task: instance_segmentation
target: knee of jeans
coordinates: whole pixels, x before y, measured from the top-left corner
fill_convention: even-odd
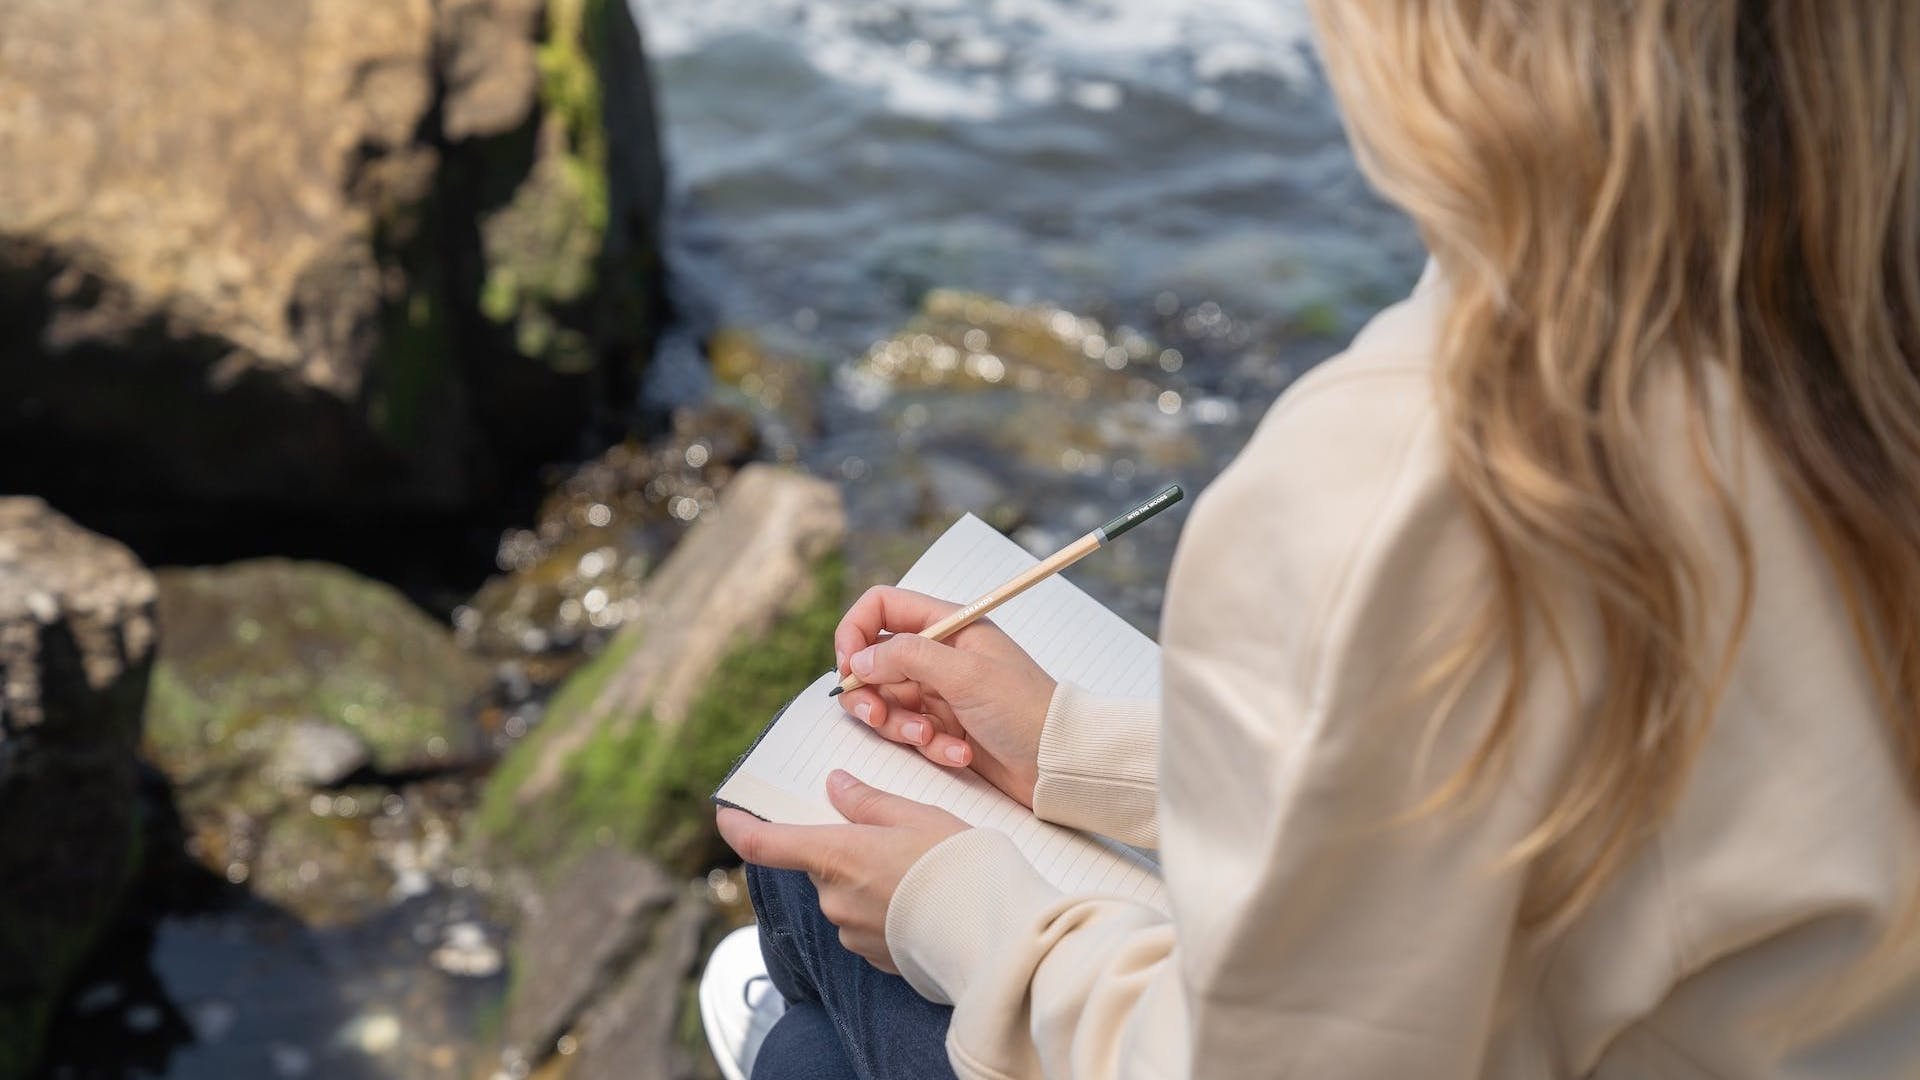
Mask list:
[[[811,881],[804,874],[793,871],[773,870],[749,864],[746,868],[749,895],[756,916],[762,956],[772,983],[787,1001],[818,1000],[818,989],[814,979],[819,942],[816,921],[821,919]]]
[[[779,870],[748,864],[746,874],[750,901],[763,931],[784,937],[806,932],[819,905],[811,882],[803,872],[789,870]]]

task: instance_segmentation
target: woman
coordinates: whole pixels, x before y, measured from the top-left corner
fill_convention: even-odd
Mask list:
[[[1870,0],[1319,0],[1321,49],[1363,164],[1424,231],[1434,262],[1416,291],[1282,397],[1234,465],[1200,499],[1180,543],[1165,600],[1163,696],[1157,710],[1056,686],[987,625],[940,646],[911,635],[944,609],[927,599],[883,590],[861,599],[838,632],[842,663],[876,688],[843,699],[877,728],[945,763],[948,750],[1045,818],[1161,849],[1173,913],[1051,889],[1002,836],[841,779],[832,795],[854,825],[803,830],[722,811],[721,830],[749,862],[812,873],[753,871],[776,981],[802,1008],[776,1028],[756,1076],[804,1075],[777,1047],[816,1040],[824,1067],[881,1076],[942,1039],[952,1071],[966,1077],[1887,1077],[1920,1075],[1920,958],[1912,947],[1920,824],[1920,71],[1920,4]],[[818,961],[840,945],[905,979],[923,1003],[867,967],[862,989]]]

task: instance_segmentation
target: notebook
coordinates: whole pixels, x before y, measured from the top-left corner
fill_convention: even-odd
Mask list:
[[[846,713],[827,694],[839,680],[830,670],[797,696],[772,722],[717,790],[713,799],[775,822],[825,825],[845,821],[826,799],[825,779],[838,767],[876,787],[944,808],[974,826],[999,830],[1009,836],[1044,877],[1068,893],[1121,896],[1166,912],[1166,900],[1157,862],[1149,853],[1103,838],[1040,821],[1032,812],[968,771],[944,768],[927,761],[917,750],[888,741]],[[990,617],[1054,677],[1102,694],[1149,698],[1159,696],[1159,647],[1145,635],[1057,574],[998,608]],[[945,532],[899,581],[901,587],[962,603],[974,600],[1038,560],[975,516],[967,515]]]

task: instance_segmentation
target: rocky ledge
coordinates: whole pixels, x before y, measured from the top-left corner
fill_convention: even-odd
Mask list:
[[[541,463],[575,456],[585,436],[624,407],[659,314],[656,228],[661,182],[650,95],[636,27],[621,0],[279,0],[273,3],[17,0],[0,6],[0,160],[27,165],[0,172],[0,491],[33,490],[120,537],[193,529],[212,512],[311,521],[342,513],[431,517],[496,506]]]
[[[831,664],[831,633],[846,602],[840,550],[845,528],[841,496],[831,483],[764,463],[740,471],[640,590],[636,617],[558,690],[537,730],[510,751],[486,784],[475,819],[480,844],[520,901],[522,931],[513,948],[514,981],[504,1008],[502,1061],[510,1076],[564,1061],[574,1079],[686,1076],[704,1055],[682,989],[702,946],[745,915],[739,884],[717,869],[691,888],[681,882],[726,860],[713,830],[710,794],[768,719]]]
[[[86,532],[36,498],[0,498],[0,823],[0,974],[0,1076],[21,1075],[34,1060],[48,1011],[115,908],[137,861],[137,750],[154,640],[155,580],[124,546]],[[57,829],[60,844],[44,843],[48,829]]]

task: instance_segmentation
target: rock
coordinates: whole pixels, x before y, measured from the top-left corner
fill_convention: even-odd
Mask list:
[[[1127,327],[1110,328],[1094,319],[1044,305],[1022,307],[969,293],[935,289],[923,300],[922,309],[900,332],[874,345],[851,375],[853,396],[870,404],[894,397],[889,416],[896,431],[911,445],[940,445],[983,432],[991,433],[995,450],[1040,471],[1097,472],[1122,456],[1151,468],[1165,469],[1195,463],[1201,455],[1187,423],[1177,418],[1186,403],[1177,373],[1184,364],[1176,350],[1161,349],[1142,333]]]
[[[499,505],[536,465],[573,454],[584,431],[625,407],[660,310],[656,224],[661,183],[646,68],[628,6],[616,0],[310,0],[271,3],[20,0],[0,6],[0,160],[34,163],[0,174],[0,181],[0,428],[0,489],[33,489],[69,499],[78,514],[156,531],[194,527],[210,508],[296,522],[351,513],[450,515]]]
[[[532,528],[509,531],[498,546],[497,562],[505,573],[488,581],[453,617],[461,644],[491,657],[537,656],[599,647],[638,612],[641,583],[697,518],[715,507],[719,491],[758,447],[752,417],[722,406],[677,410],[669,434],[652,447],[626,442],[575,468],[555,485]]]
[[[819,434],[819,365],[768,350],[751,332],[736,328],[722,328],[711,335],[705,345],[711,372],[722,400],[736,400],[754,415],[775,458],[788,464],[798,459],[801,443]]]
[[[270,815],[247,821],[256,837],[251,850],[232,851],[225,860],[227,868],[245,867],[246,876],[228,873],[255,894],[292,913],[309,926],[343,925],[386,907],[392,893],[393,874],[382,862],[369,820],[379,813],[379,790],[363,788],[343,796],[313,796],[313,802],[284,806]],[[359,803],[351,813],[336,813],[331,807],[337,802]],[[328,808],[324,814],[315,812],[321,799]]]
[[[1172,479],[1193,483],[1196,471],[1230,453],[1245,432],[1227,430],[1218,423],[1219,399],[1199,399],[1182,374],[1187,360],[1178,349],[1162,347],[1141,331],[1047,305],[1018,306],[976,294],[937,289],[926,294],[920,311],[895,334],[875,344],[843,379],[851,402],[875,413],[881,431],[838,443],[853,529],[848,556],[855,580],[893,580],[941,532],[963,513],[975,513],[1006,533],[1033,528],[1066,539],[1085,532],[1131,500]],[[1106,558],[1079,573],[1103,579],[1120,564]],[[1116,602],[1115,592],[1102,590],[1103,600]]]
[[[480,832],[512,856],[543,866],[562,861],[582,844],[611,838],[685,869],[699,869],[712,852],[708,794],[772,712],[831,664],[831,634],[845,603],[839,560],[831,557],[845,532],[839,491],[829,483],[761,464],[744,469],[641,590],[637,619],[560,688],[536,732],[510,751],[487,785],[477,822]]]
[[[994,513],[1010,525],[1025,509],[1017,493],[1029,476],[1055,478],[1061,473],[1129,478],[1138,470],[1167,471],[1194,466],[1204,460],[1203,448],[1182,411],[1186,404],[1178,351],[1160,348],[1142,333],[1048,306],[1021,307],[973,294],[936,289],[924,299],[921,312],[898,333],[874,345],[848,378],[853,399],[874,408],[884,400],[899,452],[882,453],[858,465],[858,479],[898,485],[902,468],[917,474],[903,478],[919,497],[890,500],[899,507],[888,527],[944,527],[960,512]],[[973,477],[959,483],[953,466],[922,465],[920,449],[971,456]],[[962,499],[991,500],[971,506]]]
[[[1132,380],[1158,381],[1160,349],[1141,333],[1126,327],[1109,328],[1094,319],[1046,305],[1016,306],[988,296],[935,288],[923,298],[920,312],[897,334],[871,346],[856,375],[895,387],[973,390],[1003,387],[1082,399],[1096,394],[1107,398],[1124,397]]]
[[[445,82],[441,126],[448,139],[459,141],[517,129],[527,121],[536,101],[538,75],[535,44],[541,10],[540,0],[439,0],[437,16],[437,41],[444,54],[440,66]]]
[[[0,950],[0,1076],[23,1075],[36,1057],[49,1008],[114,910],[136,860],[137,745],[154,641],[154,579],[124,546],[82,530],[36,498],[0,498],[0,823]]]
[[[799,473],[756,464],[745,469],[728,488],[723,503],[691,532],[658,571],[640,602],[643,619],[674,631],[647,635],[645,621],[634,636],[642,639],[584,716],[595,723],[649,711],[658,726],[670,731],[684,722],[711,672],[740,639],[760,636],[806,587],[811,570],[841,540],[844,526],[838,491],[831,484]],[[527,794],[537,795],[543,783],[551,783],[551,766],[531,777]]]
[[[145,754],[173,783],[194,855],[210,869],[320,921],[337,921],[384,900],[394,878],[377,860],[367,823],[348,813],[311,814],[311,789],[343,781],[365,766],[388,776],[420,773],[472,761],[485,747],[475,716],[492,680],[487,667],[458,648],[449,632],[389,587],[327,564],[272,559],[159,573],[158,612],[162,633],[146,715]],[[363,812],[380,802],[379,795],[360,795]]]
[[[214,771],[234,769],[249,761],[284,759],[293,752],[285,743],[312,724],[336,728],[367,744],[375,769],[389,773],[439,766],[476,755],[482,744],[472,716],[491,679],[487,668],[458,648],[450,633],[390,587],[329,564],[262,558],[213,568],[167,569],[158,574],[161,641],[147,726],[148,751],[171,779],[188,785]]]
[[[323,787],[337,784],[371,762],[372,754],[365,741],[351,730],[321,721],[303,718],[295,721],[272,740],[272,748],[266,760],[267,769],[291,783],[304,787]]]
[[[699,893],[684,892],[669,911],[658,919],[645,952],[629,966],[618,983],[579,1023],[578,1058],[569,1074],[570,1080],[672,1080],[692,1073],[680,1056],[675,1035],[685,997],[683,988],[697,961],[704,931],[713,913]]]
[[[502,1035],[507,1053],[532,1065],[553,1054],[556,1041],[580,1019],[648,941],[655,923],[682,890],[653,863],[611,847],[595,847],[531,902],[514,946],[515,968],[512,991],[504,1016]]]

